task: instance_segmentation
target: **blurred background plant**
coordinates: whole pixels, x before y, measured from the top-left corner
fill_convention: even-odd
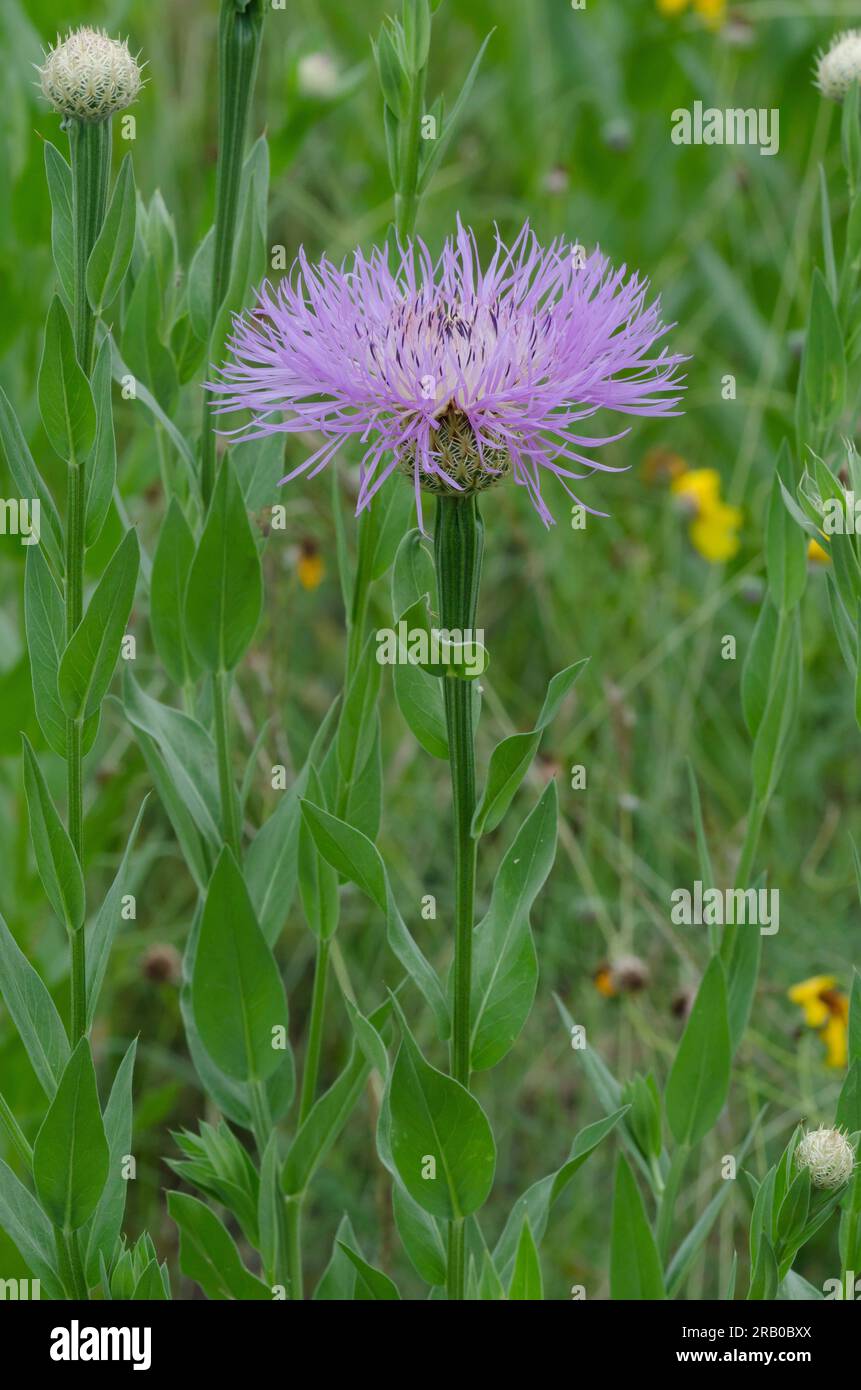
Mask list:
[[[588,654],[592,661],[542,745],[542,763],[520,794],[523,811],[543,773],[560,773],[560,846],[555,868],[532,916],[542,969],[537,1002],[521,1041],[480,1095],[497,1137],[500,1163],[489,1218],[566,1155],[575,1131],[601,1114],[552,1004],[555,990],[619,1079],[669,1064],[708,954],[699,929],[669,924],[670,890],[698,877],[686,758],[695,769],[716,876],[731,882],[742,844],[750,784],[750,748],[739,697],[740,670],[765,596],[765,525],[779,445],[792,430],[801,341],[821,249],[820,164],[837,218],[848,206],[834,112],[811,85],[812,58],[840,20],[798,0],[777,16],[771,6],[598,2],[580,12],[564,0],[446,0],[435,21],[428,90],[456,93],[489,29],[495,29],[454,141],[422,204],[421,234],[436,249],[457,208],[487,247],[496,222],[506,238],[529,216],[544,241],[559,233],[649,273],[681,350],[691,353],[685,417],[670,424],[643,421],[605,456],[630,472],[588,483],[588,503],[611,514],[574,529],[558,501],[559,525],[536,545],[540,523],[517,491],[498,488],[483,613],[493,664],[485,682],[480,757],[505,733],[532,727],[549,672]],[[822,975],[845,997],[857,953],[858,907],[852,856],[856,735],[848,679],[828,615],[824,564],[809,576],[803,611],[804,693],[797,726],[762,838],[757,866],[781,892],[781,931],[765,941],[756,1008],[737,1057],[729,1106],[678,1195],[678,1230],[713,1196],[719,1162],[767,1103],[751,1160],[764,1172],[800,1121],[830,1124],[844,1072],[787,992]],[[6,88],[0,114],[0,291],[0,383],[17,405],[36,459],[62,495],[33,390],[53,277],[43,144],[56,124],[38,98],[30,65],[69,23],[89,22],[129,36],[156,72],[136,108],[135,175],[170,282],[189,261],[214,216],[216,4],[94,0],[71,11],[56,0],[4,0],[0,21]],[[250,139],[267,127],[271,165],[268,242],[335,258],[385,237],[391,217],[391,190],[370,41],[388,9],[382,0],[296,0],[268,15]],[[93,1049],[114,1068],[138,1033],[134,1152],[139,1163],[125,1218],[132,1237],[146,1228],[175,1271],[176,1237],[160,1190],[178,1181],[162,1160],[174,1150],[169,1131],[196,1127],[204,1101],[186,1050],[178,1000],[178,964],[197,898],[163,811],[151,802],[132,864],[138,916],[117,935]],[[297,769],[342,677],[342,617],[328,479],[259,501],[259,525],[267,527],[271,502],[286,506],[286,524],[265,549],[266,612],[240,681],[238,742],[247,756],[268,720],[247,802],[256,822],[275,807],[270,767]],[[67,1008],[65,942],[49,915],[28,849],[18,733],[44,747],[34,716],[22,625],[23,547],[0,537],[0,911]],[[379,842],[402,906],[439,892],[438,947],[445,962],[446,785],[429,775],[383,681],[386,806]],[[346,1210],[369,1257],[411,1287],[389,1214],[386,1178],[373,1156],[373,1115],[364,1101],[318,1179],[304,1219],[311,1281],[325,1267],[340,1214]],[[150,778],[120,713],[106,709],[98,744],[99,781],[86,806],[87,872],[108,885]],[[606,1297],[611,1163],[599,1155],[545,1236],[545,1294],[562,1298],[573,1283]],[[165,466],[138,403],[117,403],[118,487],[147,547],[165,512]],[[780,156],[762,159],[756,147],[676,146],[669,141],[672,110],[702,104],[780,109]],[[340,931],[357,979],[394,983],[382,933],[355,892],[346,893]],[[686,1296],[714,1296],[726,1288],[734,1249],[746,1260],[745,1195],[725,1207],[713,1236],[714,1258],[693,1265]],[[306,1029],[314,946],[310,934],[291,922],[279,951],[297,1035]],[[20,1042],[0,1016],[0,1067],[6,1097],[25,1126],[42,1099]],[[137,675],[147,690],[161,679],[145,612],[136,613]],[[813,1238],[803,1253],[805,1277],[817,1287],[836,1272],[831,1245]],[[103,569],[122,532],[115,515],[87,559],[90,579]],[[328,1034],[320,1073],[330,1080],[343,1063],[349,1029]],[[0,1268],[12,1276],[19,1261],[0,1235]],[[390,618],[382,585],[369,620]],[[304,456],[300,440],[287,443],[288,465]],[[736,659],[724,659],[724,635],[736,637]],[[489,901],[490,877],[479,883],[479,907]]]

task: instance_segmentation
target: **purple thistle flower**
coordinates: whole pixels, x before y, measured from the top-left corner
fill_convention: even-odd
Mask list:
[[[568,481],[586,478],[591,470],[619,471],[580,452],[621,439],[627,431],[600,439],[583,436],[574,428],[603,407],[627,415],[662,416],[673,414],[683,388],[678,366],[685,358],[654,346],[666,332],[657,301],[646,305],[648,283],[613,268],[597,249],[588,258],[560,238],[543,250],[527,223],[509,248],[499,238],[488,266],[482,271],[474,235],[458,221],[456,238],[447,240],[436,266],[421,239],[405,247],[393,272],[387,251],[375,248],[368,259],[357,249],[349,269],[324,259],[312,266],[300,250],[297,275],[260,287],[256,309],[234,321],[229,360],[208,388],[220,396],[219,411],[250,410],[254,419],[234,434],[245,440],[282,432],[320,432],[326,442],[281,481],[321,471],[353,435],[364,444],[357,512],[363,510],[396,468],[412,476],[421,522],[421,492],[477,491],[509,475],[526,489],[546,526],[554,521],[541,495],[542,470],[554,475],[578,504]]]

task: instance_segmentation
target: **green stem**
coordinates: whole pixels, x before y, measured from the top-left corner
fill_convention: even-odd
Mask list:
[[[468,1088],[470,1084],[470,1010],[476,862],[476,844],[471,828],[475,807],[475,763],[472,683],[455,677],[444,677],[443,690],[448,741],[454,820],[455,928],[453,979],[453,1008],[450,1065],[452,1077]],[[474,495],[463,498],[445,496],[438,499],[435,539],[435,557],[442,630],[474,631],[483,551],[483,527]],[[448,1297],[457,1300],[464,1298],[465,1266],[465,1241],[462,1221],[453,1221],[449,1231],[448,1272]]]
[[[23,1161],[28,1171],[32,1171],[33,1161],[33,1151],[26,1138],[5,1098],[0,1093],[0,1121],[6,1129],[10,1139]]]
[[[214,326],[229,287],[239,206],[239,198],[247,130],[260,52],[264,11],[264,0],[222,0],[219,25],[218,54],[218,157],[217,162],[211,315],[210,328]],[[201,443],[201,489],[204,507],[208,506],[215,482],[216,447],[212,403],[208,392],[204,392]]]
[[[86,290],[86,266],[104,220],[110,174],[111,122],[86,123],[73,120],[68,124],[72,175],[72,207],[74,274],[73,295],[73,333],[78,362],[88,377],[92,369],[95,321]],[[67,511],[65,534],[65,638],[68,643],[83,617],[86,482],[84,461],[71,459],[68,470]],[[79,862],[83,869],[83,730],[80,721],[66,720],[67,792],[69,835]],[[71,937],[71,1039],[74,1046],[86,1032],[86,970],[84,933],[80,930]]]
[[[213,676],[213,706],[220,795],[225,841],[232,850],[237,862],[241,862],[241,834],[239,806],[231,766],[230,752],[228,686],[229,678],[226,672],[218,671]]]
[[[286,1205],[287,1249],[287,1263],[290,1279],[290,1295],[293,1300],[302,1301],[304,1297],[301,1246],[301,1227],[302,1201],[301,1194],[287,1198]]]
[[[657,1243],[662,1262],[666,1265],[672,1234],[676,1202],[690,1151],[686,1145],[680,1145],[676,1150],[671,1161],[664,1190],[661,1197],[658,1214],[657,1231]]]
[[[330,951],[330,942],[318,937],[316,955],[311,1013],[300,1100],[299,1125],[303,1124],[313,1106],[316,1092],[321,1054]]]
[[[420,127],[424,106],[426,86],[426,68],[421,68],[411,86],[407,115],[401,127],[402,137],[399,184],[395,192],[395,228],[398,239],[402,246],[414,235],[418,206],[418,170],[421,132]]]
[[[255,1079],[250,1082],[249,1089],[249,1094],[252,1123],[255,1140],[261,1160],[267,1146],[272,1127],[272,1120],[265,1086],[262,1081]]]
[[[55,1231],[55,1238],[58,1255],[61,1279],[74,1298],[83,1301],[88,1301],[89,1293],[76,1232],[65,1230],[58,1227]]]
[[[77,357],[82,368],[89,377],[92,367],[95,321],[86,290],[86,267],[105,218],[111,159],[111,120],[92,123],[73,120],[68,123],[72,174],[72,203],[74,266],[73,330]]]

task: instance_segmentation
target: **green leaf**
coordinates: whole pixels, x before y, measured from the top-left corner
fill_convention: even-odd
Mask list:
[[[303,819],[300,825],[298,851],[298,883],[306,922],[313,933],[323,941],[331,941],[337,929],[339,919],[340,903],[337,872],[318,850],[311,832]],[[323,798],[319,779],[314,769],[310,767],[307,782],[309,796],[318,801]]]
[[[126,154],[119,170],[105,218],[86,267],[86,289],[91,307],[96,315],[101,315],[105,307],[111,304],[125,277],[134,245],[136,217],[136,197],[131,154]]]
[[[755,739],[767,705],[771,682],[772,663],[777,642],[778,626],[778,615],[770,600],[764,599],[760,611],[749,648],[743,665],[741,692],[744,719],[751,737]]]
[[[788,739],[795,721],[799,703],[801,680],[801,647],[799,614],[797,610],[789,616],[780,620],[768,701],[754,741],[753,760],[753,779],[755,795],[760,802],[767,802],[773,793],[780,775]]]
[[[40,545],[28,547],[31,553],[41,548],[57,575],[62,577],[64,570],[64,544],[62,524],[51,494],[38,472],[14,411],[5,393],[0,387],[0,441],[14,485],[20,497],[40,500]]]
[[[73,1051],[65,1068],[56,1093],[35,1141],[33,1174],[37,1195],[43,1209],[57,1227],[67,1233],[78,1229],[89,1219],[98,1204],[108,1175],[109,1151],[96,1086],[95,1074],[88,1040],[83,1037]]]
[[[491,1191],[497,1155],[489,1123],[477,1100],[460,1083],[429,1065],[422,1056],[401,1014],[402,1041],[387,1087],[391,1121],[391,1155],[398,1174],[409,1195],[430,1215],[446,1220],[460,1219],[481,1207]]]
[[[112,349],[110,336],[106,335],[99,350],[92,378],[92,386],[97,419],[97,428],[94,450],[85,472],[85,544],[88,549],[95,544],[100,535],[111,504],[116,477],[116,446],[113,420],[112,397]]]
[[[846,386],[846,368],[842,329],[824,277],[819,269],[814,268],[810,310],[800,373],[801,392],[814,425],[818,430],[827,429],[837,421],[844,406]],[[802,433],[802,443],[807,442]]]
[[[441,1036],[447,1036],[449,1028],[448,1004],[438,977],[409,932],[398,910],[382,859],[374,844],[360,831],[308,801],[302,800],[303,817],[321,854],[336,870],[358,886],[376,905],[385,916],[387,939],[391,949],[414,981],[434,1013]]]
[[[610,1256],[610,1287],[612,1300],[663,1300],[665,1295],[661,1263],[653,1234],[648,1222],[642,1196],[626,1159],[620,1154],[617,1163],[612,1218]]]
[[[271,1300],[271,1290],[248,1271],[242,1262],[234,1241],[216,1214],[196,1198],[172,1190],[168,1195],[169,1214],[178,1227],[180,1234],[180,1267],[183,1273],[201,1287],[210,1300]]]
[[[123,326],[122,341],[122,352],[131,374],[149,387],[158,403],[169,415],[172,411],[178,392],[177,370],[171,353],[162,341],[159,333],[162,305],[157,265],[153,256],[149,256],[135,283]]]
[[[273,1129],[261,1159],[257,1217],[261,1261],[266,1280],[272,1285],[276,1284],[280,1258],[281,1232],[280,1213],[283,1201],[280,1189],[280,1160],[278,1135]]]
[[[527,1219],[523,1219],[508,1295],[509,1300],[543,1301],[543,1282],[538,1251]]]
[[[266,1079],[278,1066],[283,1054],[274,1045],[274,1030],[288,1027],[287,1003],[275,960],[256,920],[242,874],[229,847],[225,846],[218,860],[205,900],[192,982],[193,1010],[200,1036],[211,1057],[228,1076],[243,1081]]]
[[[807,576],[806,539],[803,531],[798,528],[784,505],[780,481],[783,474],[792,480],[792,462],[787,443],[784,439],[777,461],[775,476],[772,485],[766,525],[766,555],[769,592],[773,603],[780,612],[787,612],[798,604],[804,592]]]
[[[373,713],[376,707],[381,677],[381,666],[376,658],[376,644],[372,633],[366,642],[355,674],[347,691],[337,733],[337,749],[338,765],[344,785],[348,787],[352,784],[356,773],[364,764],[370,751],[374,733]]]
[[[192,330],[198,339],[206,341],[210,332],[212,313],[212,289],[214,258],[215,231],[214,225],[208,231],[198,246],[192,259],[188,274],[187,291],[188,312]]]
[[[776,1295],[779,1281],[777,1264],[773,1248],[768,1239],[763,1236],[760,1242],[757,1259],[752,1275],[747,1300],[773,1300]]]
[[[24,763],[24,783],[30,818],[31,835],[38,871],[53,910],[68,931],[75,932],[82,927],[85,915],[85,889],[80,864],[68,834],[55,808],[46,782],[28,739],[22,734]]]
[[[203,531],[188,576],[185,605],[186,636],[192,652],[204,669],[211,672],[232,670],[240,661],[253,638],[261,614],[263,595],[260,559],[241,491],[228,455],[222,461]]]
[[[149,774],[162,805],[167,813],[188,868],[200,893],[204,892],[211,874],[212,858],[208,844],[202,837],[174,780],[175,765],[169,770],[168,761],[162,753],[158,743],[140,727],[135,727],[135,736]]]
[[[538,977],[538,965],[529,922],[529,912],[552,867],[555,858],[558,803],[555,781],[550,781],[505,856],[495,879],[490,907],[475,932],[471,1006],[471,1066],[480,1071],[495,1065],[507,1054],[526,1021],[533,1003]]]
[[[249,300],[251,290],[262,280],[267,268],[267,248],[266,243],[269,166],[268,144],[265,135],[259,137],[246,157],[242,170],[237,221],[233,244],[230,276],[223,303],[215,308],[215,320],[209,344],[209,361],[221,362],[225,356],[227,339],[232,327],[234,315],[240,312]]]
[[[356,1040],[370,1067],[376,1070],[384,1080],[387,1076],[389,1069],[386,1046],[378,1031],[360,1011],[353,1001],[345,994],[343,1000],[351,1022]]]
[[[719,957],[714,956],[710,961],[702,980],[674,1060],[667,1083],[665,1095],[666,1114],[671,1133],[678,1144],[692,1146],[700,1141],[714,1124],[725,1104],[730,1080],[731,1052],[724,971]]]
[[[51,239],[53,259],[62,290],[68,302],[72,303],[74,298],[75,270],[73,217],[72,205],[73,201],[72,171],[68,162],[52,143],[45,141],[45,158],[46,174],[52,209]]]
[[[88,930],[86,961],[87,985],[88,1027],[92,1025],[114,939],[120,923],[123,899],[128,889],[129,862],[137,837],[149,794],[148,792],[141,805],[128,838],[125,849],[114,879],[99,908],[92,926]]]
[[[423,749],[432,756],[445,761],[448,757],[448,744],[442,691],[439,681],[417,666],[398,662],[392,668],[393,688],[397,704],[409,728]]]
[[[566,696],[587,665],[587,658],[570,666],[552,678],[537,723],[532,731],[513,735],[500,742],[492,751],[485,788],[473,819],[472,834],[477,837],[491,831],[499,825],[537,751],[544,730],[556,716]]]
[[[444,1286],[446,1282],[446,1253],[437,1222],[422,1209],[399,1184],[394,1184],[392,1190],[393,1212],[396,1226],[405,1251],[413,1267],[421,1278],[431,1286]]]
[[[5,1162],[0,1158],[0,1227],[14,1244],[31,1273],[40,1280],[40,1293],[50,1299],[61,1299],[70,1295],[64,1290],[57,1268],[56,1244],[53,1230],[48,1219],[29,1190],[15,1175]]]
[[[50,307],[46,326],[44,348],[38,376],[38,394],[41,417],[51,446],[62,459],[76,465],[86,458],[92,449],[96,434],[96,412],[90,385],[77,360],[71,326],[65,308],[56,295]]]
[[[394,1282],[381,1271],[372,1266],[346,1244],[340,1242],[340,1247],[357,1271],[356,1293],[358,1298],[368,1300],[400,1300],[400,1294]]]
[[[176,685],[183,687],[195,677],[198,669],[189,652],[184,627],[184,609],[186,588],[195,550],[194,537],[179,502],[173,496],[161,529],[153,561],[150,591],[150,618],[156,651],[169,677]]]
[[[91,1220],[87,1236],[85,1267],[88,1286],[92,1287],[99,1282],[99,1254],[109,1263],[120,1234],[128,1189],[128,1178],[124,1176],[123,1165],[131,1151],[132,1133],[132,1085],[137,1043],[135,1038],[129,1046],[117,1071],[104,1114],[104,1126],[109,1152],[109,1160],[106,1182]]]
[[[314,1301],[354,1301],[357,1278],[356,1267],[344,1252],[344,1247],[348,1246],[355,1251],[359,1251],[359,1244],[348,1216],[344,1214],[338,1226],[331,1257],[315,1289],[313,1297]]]
[[[46,986],[17,944],[2,916],[0,916],[0,990],[10,1017],[26,1049],[35,1073],[48,1098],[53,1098],[69,1057],[69,1044],[64,1026]]]
[[[39,724],[50,748],[62,758],[66,758],[66,715],[60,702],[57,685],[60,660],[65,646],[65,613],[62,595],[52,576],[41,546],[28,548],[25,569],[25,626],[28,644],[35,710]],[[98,715],[94,715],[85,723],[83,731],[83,753],[87,753],[92,745],[98,728]]]
[[[848,1040],[848,1060],[850,1064],[861,1059],[861,975],[856,968],[853,972],[853,978],[850,996]]]
[[[128,667],[123,678],[123,706],[127,720],[136,731],[141,731],[155,741],[165,760],[166,773],[208,845],[217,852],[222,844],[220,799],[218,790],[216,750],[211,735],[190,715],[154,700],[141,689]]]
[[[61,658],[58,676],[58,686],[61,703],[68,717],[74,719],[85,719],[98,710],[111,682],[133,603],[139,567],[139,545],[135,530],[126,532],[101,577],[81,622],[73,634]]]

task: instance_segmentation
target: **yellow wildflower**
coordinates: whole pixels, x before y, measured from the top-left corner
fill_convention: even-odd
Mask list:
[[[297,574],[300,584],[307,590],[314,590],[319,586],[325,574],[325,568],[319,548],[314,540],[305,540],[301,543],[299,557],[297,563]]]
[[[695,13],[710,27],[720,27],[726,16],[726,0],[656,0],[658,12],[666,17],[677,17],[683,13],[692,6]]]
[[[807,552],[807,558],[809,562],[823,565],[831,562],[829,553],[815,539],[811,538],[808,543]]]
[[[788,990],[789,1000],[803,1009],[805,1025],[818,1031],[826,1049],[826,1062],[830,1067],[841,1068],[846,1065],[849,1003],[847,997],[836,988],[836,977],[829,975],[819,975],[798,983]]]
[[[685,505],[691,514],[689,533],[690,541],[703,557],[711,563],[723,563],[733,558],[739,550],[740,542],[737,534],[742,522],[742,510],[722,502],[720,495],[720,476],[715,469],[698,469],[686,471],[672,481],[671,490]]]

